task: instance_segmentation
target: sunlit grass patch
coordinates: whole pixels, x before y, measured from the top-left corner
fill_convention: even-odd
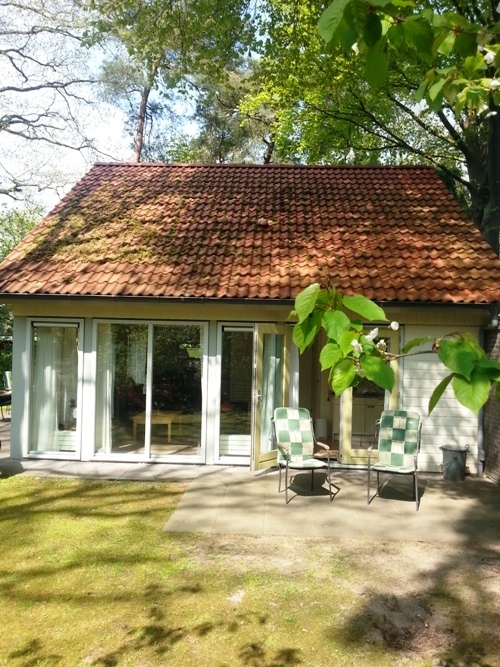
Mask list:
[[[480,562],[494,575],[497,562],[493,550],[481,559],[461,548],[459,560],[469,559],[463,570],[455,565],[455,552],[450,549],[436,560],[436,572],[410,580],[416,591],[405,580],[409,562],[403,547],[361,540],[309,539],[275,536],[216,535],[162,532],[164,526],[186,488],[182,484],[158,482],[114,482],[14,477],[0,481],[0,540],[3,552],[0,567],[0,609],[6,610],[0,652],[0,665],[8,667],[164,667],[287,667],[400,666],[422,667],[433,664],[436,657],[449,660],[465,655],[471,666],[485,664],[498,648],[494,633],[499,621],[494,600],[477,578],[471,587],[471,574]],[[416,545],[413,549],[422,553],[427,545]],[[418,563],[417,552],[409,560]]]

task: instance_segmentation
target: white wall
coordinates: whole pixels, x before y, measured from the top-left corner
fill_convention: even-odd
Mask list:
[[[422,446],[419,458],[419,468],[424,471],[437,472],[441,470],[442,452],[439,448],[443,445],[471,445],[466,462],[470,473],[477,473],[478,417],[464,407],[455,399],[451,386],[448,387],[430,416],[427,416],[429,399],[438,383],[451,372],[442,365],[436,354],[432,353],[404,358],[401,391],[401,408],[405,410],[413,410],[419,413],[423,419]],[[404,344],[414,338],[427,336],[438,337],[456,330],[447,326],[415,325],[406,325],[403,332]],[[461,326],[459,331],[467,331],[477,338],[479,334],[478,328]],[[430,344],[426,346],[430,350]]]

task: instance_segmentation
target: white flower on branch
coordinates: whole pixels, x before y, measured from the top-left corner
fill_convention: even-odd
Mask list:
[[[400,330],[399,329],[399,322],[395,321],[394,321],[390,323],[389,328],[394,331]]]
[[[355,353],[361,354],[363,350],[362,346],[359,342],[358,340],[354,339],[351,342],[351,344]]]
[[[493,64],[495,58],[495,54],[492,51],[485,49],[486,52],[483,58],[486,64],[489,65]]]
[[[379,331],[378,327],[373,329],[365,336],[365,337],[367,341],[373,341],[378,335]]]

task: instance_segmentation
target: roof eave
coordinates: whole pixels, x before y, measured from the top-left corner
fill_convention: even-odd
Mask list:
[[[199,297],[183,296],[179,297],[169,296],[145,296],[123,295],[97,295],[45,294],[19,293],[13,294],[0,292],[0,302],[9,303],[17,301],[33,300],[38,301],[110,301],[123,300],[131,303],[140,302],[179,303],[203,303],[234,304],[277,305],[290,306],[294,304],[294,298],[274,299],[259,297]],[[372,299],[383,308],[394,307],[459,307],[486,308],[490,309],[500,307],[500,302],[477,302],[425,301],[393,301]]]

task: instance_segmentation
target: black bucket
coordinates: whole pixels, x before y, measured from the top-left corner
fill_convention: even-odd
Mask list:
[[[462,446],[458,445],[444,445],[439,448],[443,451],[443,465],[442,463],[443,478],[448,481],[464,481],[466,474],[466,457],[469,449],[469,445]]]

